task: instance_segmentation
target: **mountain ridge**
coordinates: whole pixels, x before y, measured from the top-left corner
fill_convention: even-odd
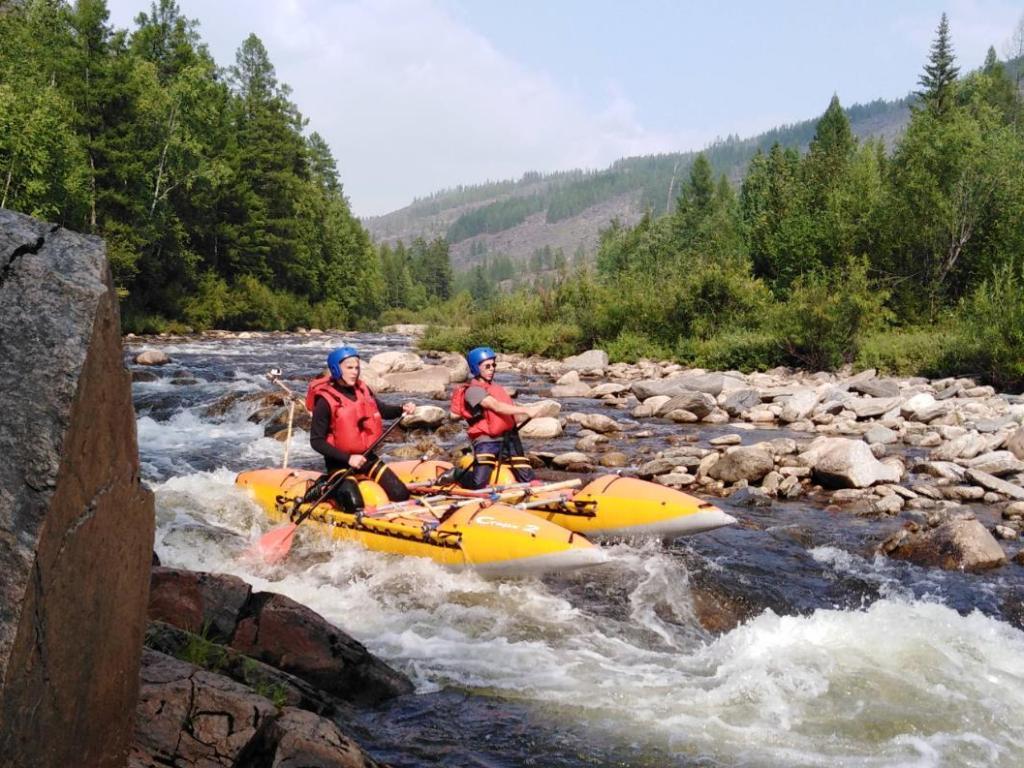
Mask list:
[[[567,258],[593,255],[601,233],[613,220],[627,226],[635,223],[648,211],[658,215],[671,206],[694,159],[702,152],[707,156],[716,175],[724,173],[733,183],[741,180],[747,164],[758,150],[767,151],[774,143],[805,150],[813,137],[820,116],[781,126],[744,139],[732,135],[703,149],[620,158],[604,169],[559,171],[545,174],[530,170],[517,180],[491,181],[441,190],[390,213],[361,219],[377,243],[410,242],[417,237],[431,240],[441,236],[449,241],[452,266],[458,271],[468,270],[485,259],[503,255],[524,266],[539,249],[561,250]],[[877,99],[867,104],[855,104],[845,109],[853,133],[860,139],[880,138],[890,147],[908,122],[913,95],[894,100]]]

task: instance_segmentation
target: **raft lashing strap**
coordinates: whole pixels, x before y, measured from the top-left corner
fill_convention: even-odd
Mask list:
[[[323,525],[364,531],[376,535],[390,536],[395,538],[421,542],[435,546],[454,548],[460,548],[462,533],[458,531],[439,531],[435,530],[459,507],[453,504],[440,519],[425,522],[421,528],[410,527],[406,530],[400,529],[385,516],[377,517],[363,509],[350,513],[333,507],[321,510],[313,509],[308,511],[309,518]],[[306,501],[317,484],[324,482],[322,477],[301,497],[290,498],[279,496],[275,498],[279,511],[288,513],[290,519],[299,514],[302,507],[311,502]],[[400,509],[395,511],[395,516],[406,514],[413,510]],[[410,508],[426,506],[415,501],[411,501]],[[351,517],[352,521],[337,518],[342,515]],[[427,507],[431,514],[435,514],[431,508]]]

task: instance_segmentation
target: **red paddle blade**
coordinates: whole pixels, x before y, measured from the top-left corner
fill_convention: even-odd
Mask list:
[[[291,547],[295,532],[298,526],[292,522],[270,530],[259,539],[249,552],[254,556],[269,564],[275,564],[288,555]]]

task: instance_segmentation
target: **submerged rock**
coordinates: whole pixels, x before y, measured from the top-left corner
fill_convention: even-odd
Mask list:
[[[1006,556],[1001,546],[981,523],[972,519],[955,519],[942,523],[934,528],[923,531],[903,529],[881,545],[880,550],[891,557],[906,560],[922,566],[937,566],[947,570],[958,569],[972,571],[989,569],[1006,563]]]

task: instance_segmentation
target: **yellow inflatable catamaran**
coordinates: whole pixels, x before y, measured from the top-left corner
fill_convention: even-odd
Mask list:
[[[710,503],[680,491],[635,478],[608,475],[597,478],[572,494],[547,492],[544,485],[534,486],[528,511],[544,520],[592,538],[609,538],[647,536],[667,539],[704,532],[736,523],[736,519]],[[509,469],[503,466],[493,488],[480,491],[466,491],[436,484],[438,477],[453,466],[449,462],[431,460],[417,461],[390,462],[389,467],[416,493],[436,493],[444,491],[470,497],[485,497],[497,490],[524,487],[516,482]],[[548,494],[550,503],[543,501]]]
[[[326,500],[315,506],[302,526],[339,539],[355,541],[375,551],[428,558],[449,567],[473,569],[494,576],[527,576],[591,566],[605,562],[607,556],[582,535],[529,513],[530,493],[522,489],[510,489],[488,498],[441,495],[425,496],[403,503],[389,503],[378,485],[365,480],[358,485],[368,506],[358,514],[345,512]],[[303,498],[321,474],[311,471],[276,468],[241,472],[235,483],[246,488],[274,522],[288,522],[295,513],[307,511],[308,505],[296,507],[295,500]],[[553,497],[567,489],[568,483],[553,483],[539,489]]]

